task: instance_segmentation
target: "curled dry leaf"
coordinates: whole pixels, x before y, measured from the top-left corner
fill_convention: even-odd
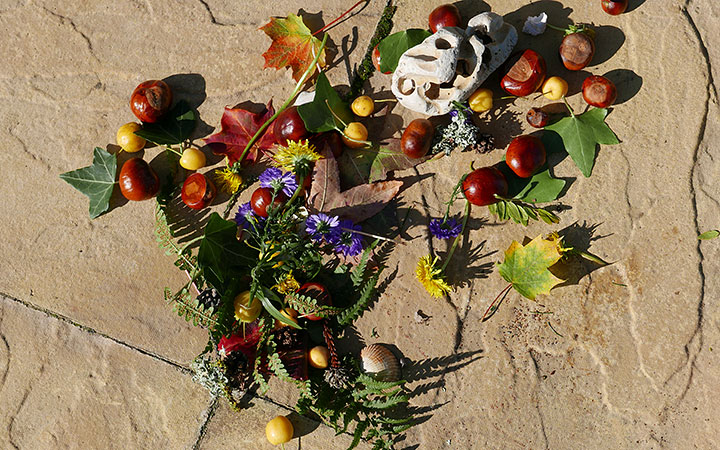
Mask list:
[[[382,210],[398,193],[403,183],[399,181],[386,181],[359,185],[341,192],[338,163],[326,146],[322,151],[324,158],[317,161],[315,165],[310,195],[308,201],[308,206],[312,213],[321,212],[339,216],[357,223],[361,222],[373,216]]]
[[[265,122],[276,113],[270,100],[264,112],[257,114],[238,107],[232,108],[226,107],[221,120],[221,131],[204,139],[205,144],[209,146],[214,154],[228,157],[228,164],[231,165],[238,161],[249,141]],[[253,164],[260,158],[260,152],[270,149],[275,143],[275,137],[272,126],[268,126],[262,136],[247,153],[244,160]]]

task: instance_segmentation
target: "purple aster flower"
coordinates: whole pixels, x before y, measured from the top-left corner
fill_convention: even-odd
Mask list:
[[[430,231],[434,237],[441,239],[448,239],[457,237],[460,233],[462,229],[462,225],[454,218],[450,218],[445,221],[442,219],[434,219],[430,221],[429,226]]]
[[[335,246],[336,252],[342,253],[347,256],[355,256],[363,252],[362,237],[353,231],[360,231],[361,227],[353,224],[351,220],[344,220],[340,222],[339,229],[339,236]]]
[[[310,235],[313,240],[318,241],[324,240],[329,243],[336,243],[338,238],[340,230],[339,229],[340,222],[337,216],[329,216],[319,212],[318,214],[309,216],[306,221],[306,232]]]
[[[251,229],[251,223],[255,223],[256,226],[260,225],[265,219],[255,214],[249,201],[241,205],[240,206],[236,214],[234,219],[240,229]]]
[[[298,185],[294,174],[290,172],[283,173],[281,169],[275,167],[271,167],[267,169],[259,176],[260,186],[273,189],[277,192],[281,191],[290,198],[298,187]]]
[[[458,111],[454,109],[449,112],[451,113],[449,113],[452,118],[454,118],[458,116]]]

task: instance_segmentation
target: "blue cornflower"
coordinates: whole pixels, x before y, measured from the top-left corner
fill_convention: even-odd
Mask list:
[[[323,213],[317,213],[319,214],[309,216],[306,221],[306,232],[310,235],[313,240],[318,241],[324,240],[329,243],[336,243],[340,233],[339,226],[340,222],[338,217],[334,216],[329,216]]]
[[[460,233],[462,229],[462,225],[453,218],[449,218],[445,221],[442,219],[434,219],[429,222],[429,229],[433,236],[440,239],[448,239],[457,237]]]
[[[240,206],[236,214],[234,219],[240,229],[251,229],[251,223],[253,223],[257,226],[264,222],[264,218],[256,215],[253,210],[250,201],[241,205]]]
[[[298,186],[294,173],[288,172],[283,173],[281,169],[274,167],[270,167],[263,172],[259,177],[260,185],[262,187],[274,189],[277,192],[282,191],[287,196],[291,198]]]
[[[363,252],[362,237],[353,231],[360,231],[361,227],[353,224],[351,220],[342,220],[339,226],[340,231],[338,239],[335,245],[336,252],[342,253],[347,256],[355,256]]]

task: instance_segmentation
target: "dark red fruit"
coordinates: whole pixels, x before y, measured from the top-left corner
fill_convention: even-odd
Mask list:
[[[332,306],[331,297],[326,287],[321,284],[313,282],[303,284],[296,293],[316,299],[318,305],[323,306]],[[305,317],[309,320],[314,321],[322,320],[322,317],[319,317],[313,314],[309,314]]]
[[[150,123],[157,122],[169,109],[172,102],[172,92],[169,86],[164,82],[160,80],[148,80],[138,85],[131,95],[130,104],[131,109],[137,118],[143,122]]]
[[[339,158],[344,150],[344,145],[340,133],[336,131],[324,132],[326,133],[317,134],[309,138],[312,145],[316,148],[318,152],[321,152],[325,145],[327,145],[335,158]]]
[[[272,204],[274,209],[283,205],[287,198],[282,192],[277,193],[273,202],[273,189],[270,188],[260,187],[253,192],[250,202],[253,212],[259,216],[266,218],[268,217],[268,207]]]
[[[615,85],[608,79],[602,76],[592,75],[585,79],[582,86],[582,92],[584,100],[590,105],[600,108],[606,108],[613,104],[617,97],[617,91]]]
[[[460,25],[460,14],[458,8],[452,4],[445,4],[434,9],[429,16],[429,29],[434,33],[439,29],[445,27],[456,27]]]
[[[373,64],[377,71],[385,74],[389,74],[393,72],[390,71],[384,72],[383,73],[380,67],[381,61],[381,56],[379,50],[378,45],[376,45],[373,50],[372,55],[372,60]]]
[[[628,4],[628,0],[601,0],[601,5],[603,10],[607,13],[611,15],[618,15],[626,11]]]
[[[401,142],[401,149],[406,156],[410,158],[420,158],[426,155],[431,146],[435,130],[433,125],[428,119],[414,119],[402,133]]]
[[[545,164],[546,158],[546,151],[544,145],[540,139],[534,136],[526,135],[521,135],[512,140],[508,147],[506,154],[506,163],[515,174],[522,178],[526,178],[530,177],[540,168]]]
[[[510,68],[505,76],[501,79],[501,87],[510,94],[515,96],[522,97],[530,94],[538,89],[543,82],[546,74],[546,64],[542,56],[529,48],[522,53],[514,64]]]
[[[593,40],[587,33],[577,32],[565,36],[562,41],[559,48],[559,54],[564,66],[569,70],[576,71],[583,69],[591,62],[595,52],[595,45]]]
[[[209,205],[216,195],[216,187],[205,175],[196,172],[187,177],[182,187],[181,196],[182,200],[189,208],[199,210]]]
[[[159,178],[146,161],[141,158],[132,158],[125,162],[121,169],[119,176],[119,183],[121,192],[126,199],[134,201],[142,201],[154,197],[157,193],[160,187]]]
[[[535,128],[543,128],[548,124],[549,120],[549,115],[544,111],[540,108],[534,107],[527,111],[526,118],[528,123]]]
[[[297,110],[297,107],[293,106],[282,112],[276,119],[274,123],[274,133],[277,143],[282,146],[287,146],[287,140],[298,141],[307,137],[309,133],[306,128],[304,123]]]
[[[508,189],[508,184],[504,175],[496,167],[484,167],[473,171],[466,177],[462,184],[463,192],[468,201],[474,205],[481,206],[489,205],[497,202],[498,200],[495,195],[502,197],[507,195]]]

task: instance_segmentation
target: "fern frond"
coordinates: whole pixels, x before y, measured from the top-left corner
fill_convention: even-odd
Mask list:
[[[352,323],[363,315],[366,310],[374,300],[374,295],[376,291],[376,286],[381,273],[379,270],[376,274],[366,281],[361,293],[360,297],[352,306],[347,308],[337,316],[338,324],[341,326],[346,326]]]
[[[301,294],[297,292],[291,292],[286,295],[286,300],[293,309],[297,310],[300,315],[312,314],[323,318],[336,315],[342,312],[345,308],[341,308],[324,305],[318,305],[317,300],[309,296]]]
[[[365,273],[370,256],[377,245],[378,245],[379,241],[377,239],[364,250],[359,262],[353,269],[350,274],[350,276],[353,286],[357,287],[361,285],[365,277]]]
[[[197,299],[192,297],[190,290],[191,281],[174,294],[166,287],[164,291],[165,300],[168,304],[172,304],[175,311],[188,322],[192,321],[194,326],[201,326],[207,328],[211,328],[217,325],[216,314],[213,307],[204,307]]]

